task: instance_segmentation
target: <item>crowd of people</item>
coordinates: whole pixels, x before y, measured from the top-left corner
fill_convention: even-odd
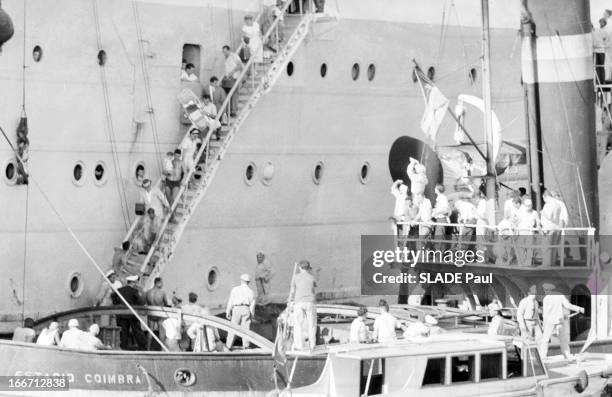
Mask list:
[[[567,207],[558,193],[545,189],[542,196],[544,204],[540,211],[536,211],[532,201],[524,187],[511,192],[511,196],[503,203],[501,221],[496,224],[491,223],[490,210],[483,183],[480,187],[469,186],[467,191],[456,194],[452,200],[447,197],[444,186],[440,184],[435,185],[435,200],[433,204],[425,195],[425,190],[428,183],[425,166],[421,164],[415,159],[411,159],[407,172],[410,183],[410,193],[406,183],[402,180],[396,180],[391,187],[391,193],[396,200],[393,213],[394,229],[398,236],[410,242],[418,241],[428,248],[443,249],[451,248],[476,249],[484,251],[488,259],[500,265],[518,264],[520,266],[532,266],[536,263],[535,259],[545,266],[555,266],[559,254],[566,256],[570,255],[564,247],[559,247],[561,230],[569,226],[569,215]],[[539,251],[534,248],[540,240],[540,247]]]

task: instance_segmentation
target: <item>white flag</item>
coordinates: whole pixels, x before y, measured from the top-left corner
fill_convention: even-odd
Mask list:
[[[449,103],[449,101],[440,91],[437,87],[432,87],[430,91],[427,103],[423,117],[421,121],[421,130],[435,143],[438,131],[438,130],[443,119]]]

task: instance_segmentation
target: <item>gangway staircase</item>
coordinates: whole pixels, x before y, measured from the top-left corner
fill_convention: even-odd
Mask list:
[[[281,9],[283,20],[276,18],[263,37],[263,43],[276,39],[276,54],[261,62],[256,62],[253,57],[245,64],[240,75],[217,114],[215,121],[219,122],[222,114],[230,111],[234,116],[228,118],[227,124],[221,127],[219,140],[211,139],[214,130],[208,129],[195,159],[195,165],[184,179],[189,182],[181,187],[177,198],[164,218],[155,240],[145,255],[128,255],[127,263],[130,267],[139,269],[141,287],[146,290],[152,287],[154,278],[162,274],[166,265],[171,262],[175,251],[187,224],[211,183],[225,154],[234,138],[247,118],[264,94],[270,91],[308,34],[311,24],[316,21],[318,14],[308,13],[297,15],[289,15],[285,12],[292,2],[287,2]],[[124,241],[136,240],[143,217],[138,217],[132,225]],[[229,109],[232,95],[238,95],[237,109]],[[178,99],[191,97],[192,93],[183,91]],[[285,41],[278,41],[279,33],[283,34]],[[161,179],[156,186],[163,185]],[[200,117],[199,112],[195,111],[196,117]],[[235,53],[240,53],[241,45]]]

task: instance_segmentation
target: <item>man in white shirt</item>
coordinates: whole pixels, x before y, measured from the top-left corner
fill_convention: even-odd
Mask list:
[[[197,146],[200,141],[200,130],[193,128],[195,129],[190,130],[189,136],[185,137],[181,143],[180,147],[182,152],[183,160],[185,166],[187,171],[191,170],[195,165],[195,155],[197,151]]]
[[[488,332],[487,333],[492,336],[497,335],[503,335],[504,327],[504,319],[501,314],[501,307],[497,306],[498,305],[494,305],[489,308],[489,313],[492,318],[489,324]]]
[[[99,293],[96,300],[96,306],[112,306],[113,304],[111,297],[111,294],[114,292],[110,285],[106,282],[103,282]],[[106,274],[106,276],[116,290],[122,287],[122,283],[117,279],[117,275],[114,270],[110,269]]]
[[[411,157],[410,156],[410,161],[407,167],[407,174],[410,180],[411,184],[411,192],[414,198],[417,195],[423,195],[426,187],[428,183],[428,179],[426,173],[426,167],[417,160]]]
[[[559,341],[562,354],[568,359],[571,355],[569,345],[569,315],[571,311],[584,313],[584,308],[571,304],[564,295],[554,291],[555,285],[546,282],[543,286],[545,296],[543,300],[543,332],[539,348],[540,355],[543,359],[547,357],[549,341],[556,328],[559,336]]]
[[[606,52],[610,45],[610,39],[606,28],[607,22],[605,18],[601,18],[599,21],[599,28],[592,31],[593,44],[594,60],[596,75],[596,79],[595,84],[605,84],[605,70]]]
[[[422,194],[418,194],[414,196],[414,205],[418,207],[418,211],[415,218],[416,222],[426,223],[430,223],[432,219],[432,209],[431,201]],[[428,240],[431,233],[431,225],[421,224],[419,227],[419,237],[422,245],[427,243],[426,240]]]
[[[405,220],[404,214],[405,212],[405,199],[406,201],[408,187],[407,187],[400,178],[392,184],[391,189],[391,193],[395,198],[395,202],[393,214],[393,218],[395,222],[401,222]],[[396,225],[396,234],[399,235],[403,232],[403,225]]]
[[[77,319],[70,319],[68,323],[68,330],[64,331],[60,340],[59,347],[75,349],[83,349],[85,346],[84,339],[85,341],[85,332],[79,329],[79,323]]]
[[[224,67],[224,76],[221,83],[223,88],[228,95],[240,74],[243,67],[242,61],[240,59],[236,54],[232,52],[229,46],[225,45],[222,49],[225,58]],[[229,110],[230,116],[234,117],[237,112],[237,102],[238,96],[235,92],[230,99],[230,108]]]
[[[519,266],[528,267],[532,266],[533,257],[534,231],[530,229],[540,228],[540,222],[538,214],[533,208],[533,205],[531,199],[525,199],[519,212],[518,225],[518,242],[516,250],[517,252],[517,260]]]
[[[47,346],[59,345],[60,341],[59,330],[59,324],[56,322],[51,322],[48,327],[42,330],[36,341],[37,344]]]
[[[99,326],[96,324],[92,324],[89,328],[89,332],[83,332],[83,350],[109,350],[112,348],[109,346],[105,346],[102,342],[98,337],[100,330]]]
[[[162,326],[164,331],[165,338],[164,343],[169,351],[180,352],[181,350],[179,343],[181,336],[181,324],[179,319],[173,317],[169,317],[162,322]]]
[[[182,70],[181,75],[181,81],[190,82],[196,82],[198,81],[198,77],[195,73],[195,66],[191,63],[187,63],[184,70]]]
[[[369,341],[369,332],[367,326],[365,322],[367,317],[367,308],[361,306],[358,310],[358,315],[351,324],[350,329],[350,343],[365,343]]]
[[[240,285],[235,287],[231,290],[226,309],[226,316],[232,323],[240,326],[246,329],[250,329],[251,320],[254,316],[255,304],[255,298],[253,290],[249,287],[250,277],[247,273],[240,276]],[[228,333],[226,344],[228,349],[232,348],[233,342],[235,335],[232,333]],[[243,347],[248,348],[248,342],[243,340]]]
[[[396,329],[401,329],[402,325],[394,316],[389,313],[389,307],[387,301],[380,299],[379,306],[381,313],[375,320],[374,325],[374,339],[380,343],[384,343],[393,341],[397,339],[396,333]]]
[[[477,221],[477,210],[475,205],[471,201],[461,198],[455,202],[455,207],[458,212],[458,216],[457,220],[459,227],[460,242],[468,242],[472,240],[475,230],[475,226],[464,226],[467,225],[475,225]],[[463,249],[469,248],[473,248],[471,244],[467,244]]]
[[[563,210],[558,200],[554,199],[554,198],[549,190],[544,190],[543,197],[544,205],[541,211],[541,225],[544,236],[544,245],[557,245],[559,240],[560,234],[562,212]],[[542,254],[542,266],[553,266],[556,264],[558,248],[544,247]]]
[[[450,221],[449,217],[451,213],[450,205],[447,197],[444,193],[446,188],[441,184],[437,184],[435,187],[436,200],[432,212],[432,217],[436,223],[449,223]],[[436,225],[434,231],[435,240],[443,240],[447,239],[446,234],[446,226]],[[434,246],[436,250],[442,250],[446,249],[446,244],[438,242]]]
[[[516,315],[519,328],[522,337],[533,339],[535,338],[535,331],[536,327],[539,322],[538,303],[536,299],[537,287],[533,285],[529,288],[528,295],[519,302]]]

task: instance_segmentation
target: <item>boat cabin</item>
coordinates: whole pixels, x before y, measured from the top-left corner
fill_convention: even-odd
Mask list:
[[[547,378],[547,373],[534,345],[515,346],[510,338],[501,339],[457,334],[446,334],[428,338],[408,339],[393,344],[354,346],[332,353],[320,378],[315,384],[293,391],[293,394],[307,394],[347,396],[392,395],[405,395],[409,390],[420,396],[439,396],[452,389],[453,396],[484,395],[493,395],[502,391],[507,392],[535,389],[538,380]]]

